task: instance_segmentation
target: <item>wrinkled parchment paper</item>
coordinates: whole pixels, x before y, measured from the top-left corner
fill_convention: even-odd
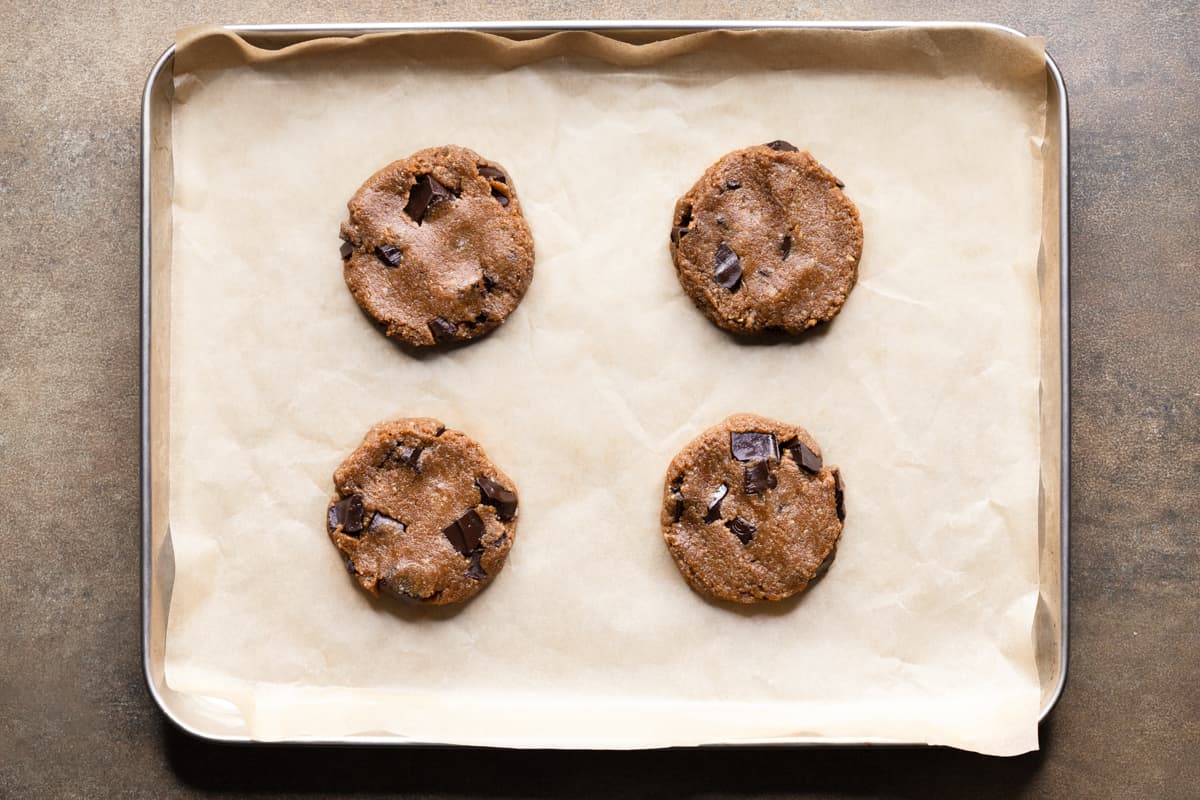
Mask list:
[[[789,31],[699,34],[643,46],[578,32],[519,42],[484,34],[410,33],[262,51],[214,29],[182,32],[176,70],[171,346],[170,527],[176,562],[164,667],[170,688],[236,708],[252,737],[267,739],[389,734],[425,741],[516,746],[637,747],[818,738],[921,741],[1005,755],[1036,749],[1039,690],[1031,633],[1037,591],[1038,383],[1038,260],[1045,87],[1041,43],[989,31]],[[348,197],[373,170],[424,146],[462,143],[508,167],[537,241],[536,276],[525,300],[496,335],[455,351],[416,357],[385,340],[359,311],[342,281],[337,234]],[[845,182],[862,215],[866,238],[859,283],[835,322],[791,344],[744,345],[712,327],[680,291],[666,247],[673,202],[722,153],[779,137],[808,149]],[[323,528],[333,469],[378,419],[427,414],[472,434],[520,486],[520,532],[507,566],[490,588],[463,608],[413,609],[370,599],[353,585]],[[848,519],[831,572],[800,599],[750,609],[709,603],[687,588],[664,546],[657,521],[663,473],[674,452],[705,427],[742,410],[804,424],[846,476]]]

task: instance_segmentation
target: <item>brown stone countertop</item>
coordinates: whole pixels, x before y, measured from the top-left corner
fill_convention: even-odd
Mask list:
[[[0,500],[0,798],[331,796],[362,792],[410,797],[529,796],[640,797],[1050,797],[1195,798],[1200,792],[1200,283],[1200,11],[1195,2],[911,2],[692,2],[437,2],[208,0],[146,4],[17,1],[0,4],[0,448],[5,485]],[[1071,102],[1073,397],[1071,667],[1065,695],[1042,729],[1042,751],[1007,760],[946,750],[684,751],[619,753],[316,749],[213,746],[179,733],[162,717],[144,688],[139,641],[139,135],[141,90],[150,67],[181,25],[205,22],[308,22],[442,19],[729,18],[989,20],[1043,36],[1065,75]]]

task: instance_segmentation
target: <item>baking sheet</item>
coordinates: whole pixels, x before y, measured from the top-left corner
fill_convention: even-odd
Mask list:
[[[1038,688],[1030,636],[1037,583],[1037,285],[1045,64],[1038,43],[987,31],[887,32],[799,31],[699,34],[640,49],[588,34],[563,34],[524,44],[473,34],[414,34],[259,54],[218,33],[184,34],[177,58],[171,368],[171,527],[177,567],[167,642],[167,682],[176,690],[234,701],[259,739],[389,732],[426,740],[512,745],[641,746],[816,736],[927,741],[1005,754],[1035,747]],[[335,236],[347,196],[383,162],[442,140],[466,144],[504,163],[514,175],[539,248],[531,294],[497,336],[460,350],[416,360],[382,339],[359,313],[342,285]],[[746,347],[712,329],[678,291],[664,243],[672,203],[713,159],[736,146],[783,137],[809,148],[844,180],[863,214],[866,237],[860,284],[834,324],[796,344]],[[461,611],[399,610],[354,592],[320,526],[331,470],[376,418],[428,413],[473,433],[521,486],[523,526],[508,567],[485,594]],[[806,424],[849,481],[847,531],[830,575],[799,601],[755,612],[708,604],[687,590],[662,546],[656,519],[662,472],[674,451],[699,430],[734,410],[757,411]]]

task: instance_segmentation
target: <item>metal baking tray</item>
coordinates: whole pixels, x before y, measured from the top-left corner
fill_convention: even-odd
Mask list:
[[[243,743],[254,741],[246,731],[207,712],[202,701],[169,689],[164,678],[166,628],[174,575],[174,558],[168,534],[167,505],[167,404],[151,402],[152,397],[164,397],[168,379],[169,326],[168,317],[172,227],[171,212],[172,175],[171,106],[175,45],[162,54],[150,72],[143,94],[141,136],[141,591],[143,667],[150,694],[169,720],[189,734],[212,741]],[[1038,268],[1041,301],[1042,341],[1040,402],[1042,459],[1039,499],[1039,560],[1041,588],[1035,616],[1035,651],[1042,691],[1040,718],[1044,720],[1062,695],[1068,664],[1069,420],[1069,256],[1068,95],[1059,67],[1046,54],[1047,126],[1044,143],[1043,242]],[[774,28],[876,30],[892,28],[978,28],[1025,36],[1012,28],[984,23],[879,21],[875,22],[711,21],[538,21],[528,22],[401,23],[325,25],[233,25],[225,27],[256,44],[290,43],[325,37],[416,30],[473,30],[520,37],[563,31],[592,31],[650,41],[683,33],[716,29],[753,29]],[[430,745],[397,736],[357,736],[337,739],[303,739],[306,744]],[[788,741],[777,746],[918,745],[910,742],[815,737]]]

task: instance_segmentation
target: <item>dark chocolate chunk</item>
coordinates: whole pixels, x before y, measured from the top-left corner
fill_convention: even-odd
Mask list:
[[[353,562],[350,557],[343,554],[342,559],[343,557],[344,564],[347,571],[350,575],[358,574]]]
[[[750,432],[730,432],[730,448],[732,457],[738,461],[747,462],[779,458],[779,451],[775,435],[770,433]]]
[[[355,535],[362,533],[365,511],[361,496],[357,494],[352,494],[329,507],[327,518],[328,528],[331,533],[340,525],[344,534]]]
[[[494,167],[483,165],[478,165],[477,170],[480,175],[491,180],[495,180],[501,183],[507,183],[507,177],[502,171]]]
[[[783,140],[775,140],[768,143],[764,146],[776,151],[793,152],[798,152],[799,149],[795,146],[788,142]]]
[[[733,292],[737,291],[740,286],[742,278],[742,269],[739,257],[733,251],[727,243],[723,242],[717,248],[715,253],[713,277],[715,282],[720,286]]]
[[[795,445],[790,448],[791,455],[796,462],[802,469],[811,474],[818,474],[822,466],[822,458],[811,450],[802,442],[797,441]]]
[[[689,232],[692,219],[692,208],[688,205],[684,210],[679,223],[672,228],[671,236],[671,240],[677,247],[682,237]]]
[[[436,342],[445,342],[453,339],[457,331],[457,325],[441,317],[436,317],[427,324]]]
[[[503,207],[507,207],[510,201],[507,195],[503,192],[493,187],[491,194]]]
[[[828,571],[836,555],[837,549],[837,543],[835,543],[820,564],[814,574],[813,582],[824,576]]]
[[[487,577],[487,573],[483,569],[481,565],[481,560],[483,553],[482,548],[477,548],[470,554],[470,564],[467,572],[467,576],[476,580],[481,580]]]
[[[470,556],[479,544],[484,532],[483,521],[473,509],[468,511],[452,524],[443,529],[443,533],[455,548],[465,557]]]
[[[726,179],[725,186],[725,190],[736,190],[741,188],[741,183],[735,179]]]
[[[415,591],[402,572],[395,572],[379,578],[376,585],[379,590],[385,594],[403,601],[434,602],[441,595],[444,590],[438,590],[426,596],[422,596]]]
[[[483,284],[485,291],[491,291],[495,289],[498,284],[495,278],[486,272],[483,272],[482,277]]]
[[[354,248],[353,244],[348,241],[343,241],[340,247],[340,253],[342,260],[348,260],[351,256],[353,254]]]
[[[406,447],[398,442],[388,454],[380,465],[380,468],[386,468],[393,464],[402,464],[419,472],[420,471],[419,460],[423,447],[419,446],[415,447]]]
[[[518,499],[516,493],[510,490],[491,478],[481,476],[475,479],[476,486],[480,489],[481,503],[494,507],[499,518],[503,521],[510,521],[516,517],[518,509]]]
[[[785,260],[789,257],[792,247],[792,238],[790,234],[785,234],[782,240],[780,247],[781,258]]]
[[[378,258],[387,266],[393,268],[398,266],[401,262],[403,254],[399,248],[390,244],[383,244],[376,248],[375,253]]]
[[[777,484],[777,480],[770,470],[767,461],[759,461],[744,468],[743,475],[744,490],[747,495],[763,494],[768,488],[774,488]]]
[[[845,517],[844,490],[845,486],[839,469],[834,468],[833,472],[835,479],[835,499],[837,515],[840,521],[844,521]]]
[[[399,462],[409,467],[419,471],[419,460],[424,447],[401,448],[396,457]]]
[[[756,526],[739,516],[735,516],[733,519],[725,523],[726,527],[740,540],[743,545],[747,545],[753,538],[757,530]]]
[[[447,429],[443,426],[439,426],[436,432],[435,433],[435,437],[440,437],[446,430]]]
[[[406,532],[406,525],[403,523],[380,512],[376,512],[367,528],[367,534],[375,536],[393,534],[400,534]]]
[[[728,488],[726,484],[722,483],[711,495],[707,508],[704,520],[707,523],[715,522],[720,519],[721,508],[721,503],[728,493]]]
[[[431,175],[426,174],[418,177],[416,182],[410,191],[409,198],[404,210],[406,214],[420,225],[428,211],[431,207],[439,203],[453,198],[454,194]]]
[[[683,515],[684,509],[684,499],[681,492],[684,477],[681,475],[672,480],[670,487],[671,494],[675,501],[672,511],[672,516],[674,521],[679,521]]]

